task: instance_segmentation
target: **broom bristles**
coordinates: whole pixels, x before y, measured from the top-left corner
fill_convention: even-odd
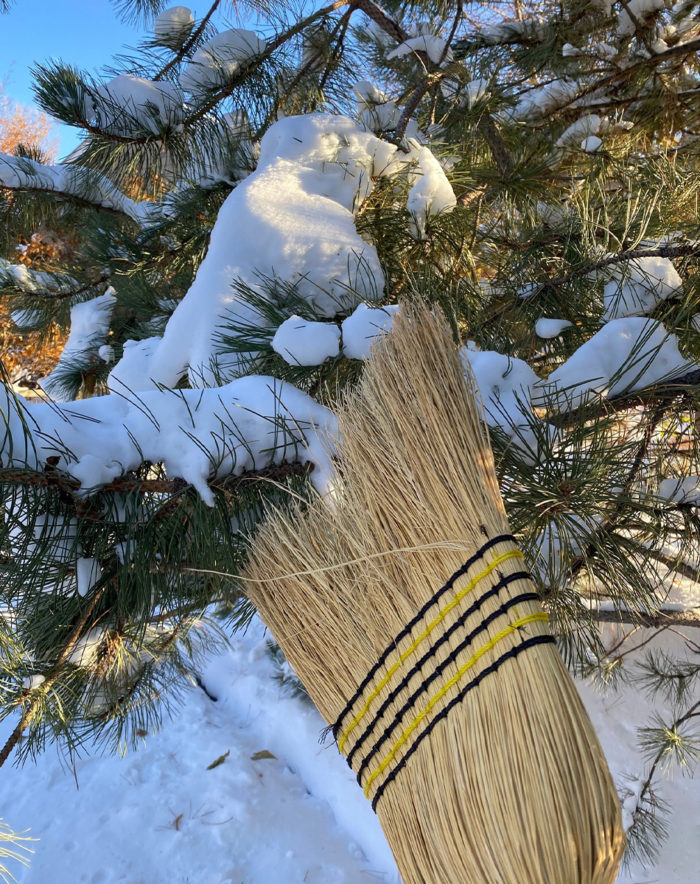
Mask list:
[[[255,538],[246,574],[250,595],[336,737],[377,812],[406,884],[603,884],[614,881],[624,842],[618,799],[599,744],[572,681],[552,641],[543,612],[509,531],[497,482],[487,432],[446,324],[424,307],[400,312],[391,333],[373,352],[360,383],[341,411],[337,486],[331,500],[270,515]]]

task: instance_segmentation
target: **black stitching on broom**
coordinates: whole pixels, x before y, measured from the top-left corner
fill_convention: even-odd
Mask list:
[[[484,678],[497,670],[506,660],[517,657],[516,656],[527,649],[534,646],[547,643],[555,643],[554,637],[547,635],[539,635],[526,640],[509,650],[483,671],[462,690],[433,720],[419,736],[397,765],[393,769],[379,787],[372,801],[372,807],[375,811],[379,799],[390,782],[395,779],[399,772],[403,768],[410,757],[416,750],[423,739],[428,736],[437,723],[446,717],[451,710],[457,703],[461,702],[469,691],[477,687]]]
[[[506,601],[486,618],[470,633],[460,643],[435,669],[427,679],[418,687],[397,712],[395,718],[387,727],[357,770],[357,781],[361,785],[361,778],[368,764],[377,752],[391,735],[403,719],[406,713],[412,709],[418,697],[425,692],[428,688],[450,663],[456,663],[458,657],[472,642],[475,637],[486,630],[491,623],[521,602],[540,600],[538,594],[534,592],[520,594]],[[511,575],[514,579],[522,575]]]
[[[469,607],[415,664],[396,688],[392,690],[375,714],[372,720],[365,729],[346,758],[348,765],[352,767],[352,761],[355,754],[376,726],[378,721],[389,706],[417,673],[421,670],[426,662],[454,633],[466,623],[467,619],[479,609],[485,601],[497,594],[511,583],[519,579],[532,579],[527,571],[520,571],[505,577],[499,574],[500,580]],[[424,682],[422,688],[428,687],[429,682]],[[358,777],[364,766],[364,762],[358,773]],[[475,631],[472,636],[476,635]]]
[[[399,643],[424,616],[427,611],[449,590],[457,579],[461,576],[490,549],[499,543],[508,541],[517,544],[515,537],[509,534],[503,534],[495,537],[486,542],[474,555],[470,557],[424,605],[384,651],[377,661],[369,671],[353,695],[348,701],[332,727],[333,736],[337,740],[339,730],[342,722],[375,674],[384,663],[391,652],[395,650]]]

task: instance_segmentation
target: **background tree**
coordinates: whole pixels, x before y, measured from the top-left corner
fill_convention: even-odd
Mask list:
[[[309,422],[332,424],[329,408],[358,375],[369,336],[390,317],[365,308],[420,297],[439,304],[450,319],[481,389],[508,512],[571,665],[608,679],[631,678],[674,699],[674,718],[649,729],[650,777],[631,808],[631,849],[650,858],[660,835],[652,781],[663,757],[689,762],[694,751],[696,661],[654,655],[629,672],[622,651],[602,644],[597,624],[606,618],[660,629],[698,623],[697,614],[673,606],[662,578],[667,571],[697,575],[700,487],[697,432],[700,341],[697,210],[700,3],[648,0],[497,4],[344,0],[326,6],[249,3],[243,14],[256,30],[229,28],[234,9],[216,0],[201,19],[145,0],[129,0],[118,10],[148,25],[150,37],[95,77],[61,62],[36,66],[36,96],[46,112],[84,133],[71,164],[51,165],[28,153],[0,156],[5,260],[1,293],[24,328],[60,323],[71,335],[44,389],[63,405],[24,407],[8,390],[3,401],[2,654],[5,714],[19,717],[0,764],[16,746],[22,758],[58,738],[71,750],[96,737],[118,745],[161,714],[163,698],[175,696],[198,651],[212,640],[201,624],[216,611],[244,624],[252,612],[235,577],[265,503],[284,505],[290,491],[308,493],[308,476],[322,488],[325,466]],[[63,231],[74,245],[61,261],[22,269],[14,262],[18,235],[42,226]],[[274,445],[231,406],[235,399],[274,433]]]
[[[50,371],[61,351],[65,338],[57,327],[51,325],[44,334],[21,334],[7,311],[7,304],[4,300],[0,306],[0,350],[5,368],[11,376],[16,375],[16,380],[26,384],[34,385],[37,378]],[[18,149],[38,150],[48,163],[55,160],[57,151],[54,134],[55,126],[51,118],[36,109],[28,108],[14,102],[7,96],[5,87],[0,86],[0,153],[15,154]],[[13,260],[28,267],[37,258],[42,268],[52,261],[56,267],[64,255],[66,245],[56,233],[39,227],[31,232],[30,238],[24,237],[20,231],[13,231],[16,242]]]

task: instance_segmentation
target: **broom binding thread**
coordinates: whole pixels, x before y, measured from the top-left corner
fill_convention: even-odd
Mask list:
[[[476,689],[483,680],[489,675],[496,672],[504,662],[535,646],[555,643],[554,637],[550,635],[538,635],[525,640],[520,644],[510,649],[481,672],[454,697],[446,707],[440,711],[409,748],[397,764],[389,773],[384,781],[377,789],[372,800],[372,808],[376,811],[379,800],[389,784],[395,779],[422,742],[432,731],[439,722],[445,719],[455,706],[462,702],[470,691]]]
[[[336,721],[333,732],[337,735],[343,723],[361,702],[361,706],[346,726],[338,742],[341,752],[347,745],[353,732],[366,717],[375,701],[398,673],[402,677],[373,713],[347,754],[347,762],[356,772],[358,782],[368,798],[373,785],[392,764],[417,730],[410,747],[411,753],[443,716],[432,712],[480,661],[501,642],[531,623],[547,623],[548,615],[539,609],[516,618],[491,637],[465,660],[464,656],[478,636],[484,634],[495,621],[526,604],[539,606],[538,594],[533,591],[521,592],[509,598],[471,629],[443,659],[439,660],[438,651],[449,650],[448,644],[487,601],[514,582],[530,580],[528,572],[520,571],[505,576],[497,569],[505,562],[523,558],[511,535],[499,535],[490,539],[441,586],[382,653]],[[425,623],[431,611],[471,568],[500,543],[506,543],[509,548],[492,557],[489,563],[463,586]],[[382,759],[378,753],[399,727],[409,712],[426,696],[433,683],[443,675],[449,676],[451,666],[457,671],[442,684],[405,728]],[[449,625],[447,617],[460,603],[495,572],[499,580],[491,586]],[[405,674],[401,667],[440,626],[447,626]],[[502,662],[516,656],[515,649],[524,646],[522,641],[487,668],[494,673]],[[409,692],[402,705],[394,711],[391,721],[383,723],[384,717],[404,691]],[[411,637],[412,629],[424,625],[405,650],[400,651],[400,641]],[[409,691],[411,682],[429,665],[434,666],[413,690]],[[381,677],[376,678],[393,653],[399,654]],[[470,680],[466,690],[460,689],[460,694],[466,695],[470,685],[478,684],[483,676]],[[359,753],[369,739],[374,738],[362,758]],[[380,793],[378,789],[373,801],[375,805]]]
[[[483,557],[492,548],[502,542],[516,543],[515,537],[510,534],[500,534],[490,539],[481,547],[458,569],[451,576],[420,609],[386,648],[364,678],[339,715],[332,727],[332,732],[342,752],[349,728],[339,740],[338,736],[343,721],[347,716],[377,672],[384,664],[390,655],[397,647],[399,642],[410,633],[414,626],[422,620],[430,609],[451,589],[455,582]],[[481,525],[481,530],[485,533],[485,529]]]
[[[378,710],[373,721],[368,725],[346,758],[347,762],[351,767],[356,753],[373,731],[376,723],[399,694],[422,668],[435,651],[451,637],[456,630],[464,626],[468,617],[477,611],[483,603],[517,580],[529,579],[527,572],[517,572],[500,579],[498,583],[483,595],[442,635],[438,641],[415,665],[402,681],[390,694]],[[397,712],[393,721],[389,724],[380,738],[365,757],[357,771],[357,778],[360,785],[362,774],[372,758],[403,719],[406,712],[412,708],[419,693],[423,693],[448,664],[455,662],[458,652],[463,649],[498,616],[516,604],[526,601],[538,601],[537,593],[531,592],[520,594],[510,599],[465,637],[462,643],[439,665]]]

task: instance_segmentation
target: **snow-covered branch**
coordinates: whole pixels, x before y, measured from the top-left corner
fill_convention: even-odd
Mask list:
[[[45,165],[29,158],[0,154],[0,187],[27,192],[50,193],[88,207],[93,207],[126,215],[140,225],[144,225],[154,218],[157,208],[155,203],[148,201],[136,202],[122,193],[105,177],[86,168],[72,164]]]

